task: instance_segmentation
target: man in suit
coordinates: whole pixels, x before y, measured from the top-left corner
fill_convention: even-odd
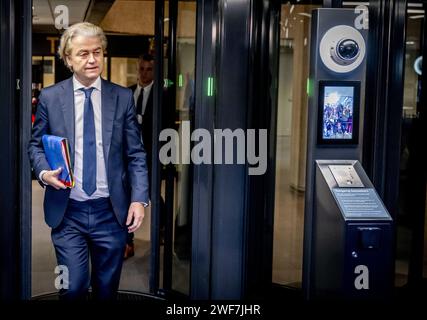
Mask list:
[[[153,123],[152,125],[153,101],[153,96],[154,70],[154,56],[147,54],[145,54],[139,57],[137,65],[137,83],[129,88],[132,90],[136,109],[137,119],[141,130],[141,134],[148,157],[147,158],[148,167],[150,170],[151,166],[152,142]]]
[[[153,131],[152,116],[153,118],[153,94],[154,72],[154,57],[149,54],[143,54],[138,58],[137,69],[137,83],[129,87],[132,91],[136,108],[136,113],[137,119],[141,132],[141,138],[143,141],[145,149],[147,153],[147,163],[149,178],[151,177],[151,163]],[[126,246],[124,257],[126,259],[134,256],[135,247],[134,244],[134,233],[128,233],[127,237]],[[161,200],[161,206],[163,203]]]
[[[147,163],[149,180],[151,177],[152,162],[151,164],[153,133],[153,94],[154,72],[154,57],[149,54],[143,54],[138,58],[137,69],[137,84],[128,87],[132,90],[136,109],[136,113],[139,126],[140,124],[141,135],[147,155]],[[160,197],[160,241],[162,245],[164,240],[165,208],[165,204],[163,198]],[[134,256],[134,234],[129,232],[127,239],[126,247],[124,255],[125,259]],[[161,129],[166,127],[164,119],[161,124]]]
[[[37,177],[46,187],[44,202],[45,220],[52,229],[51,235],[55,250],[58,264],[68,268],[68,283],[64,283],[60,291],[61,298],[74,300],[84,298],[90,285],[95,299],[106,300],[115,298],[119,284],[127,233],[135,231],[140,227],[144,217],[144,208],[148,203],[148,176],[145,151],[140,138],[138,123],[135,114],[134,102],[131,90],[111,83],[100,78],[107,41],[102,29],[92,24],[85,22],[73,25],[64,32],[60,41],[59,56],[73,73],[72,77],[53,86],[43,89],[40,95],[36,118],[29,146],[29,155],[31,163]],[[69,142],[71,162],[74,170],[75,184],[74,188],[68,189],[57,179],[61,169],[52,170],[47,161],[42,144],[42,137],[45,133],[67,138]],[[91,260],[92,273],[89,272],[89,255]]]

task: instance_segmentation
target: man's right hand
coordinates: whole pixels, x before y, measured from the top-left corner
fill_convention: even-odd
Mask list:
[[[57,169],[44,172],[41,178],[44,183],[49,185],[53,187],[57,190],[62,189],[66,189],[66,187],[62,182],[58,180],[58,175],[61,173],[62,169],[63,168],[59,168]]]

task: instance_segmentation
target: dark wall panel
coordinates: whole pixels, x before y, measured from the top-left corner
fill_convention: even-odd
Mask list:
[[[0,44],[0,94],[2,98],[2,102],[0,105],[0,145],[1,149],[0,168],[0,210],[0,300],[6,300],[17,299],[19,296],[19,245],[20,241],[19,237],[18,176],[18,150],[19,146],[18,133],[18,109],[16,106],[16,99],[15,56],[15,28],[14,1],[0,1],[0,21],[1,25]]]

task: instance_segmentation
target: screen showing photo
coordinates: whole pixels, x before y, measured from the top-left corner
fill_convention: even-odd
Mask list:
[[[324,86],[323,107],[323,119],[322,137],[324,140],[335,139],[353,139],[353,123],[354,101],[354,93],[355,89],[354,86]]]

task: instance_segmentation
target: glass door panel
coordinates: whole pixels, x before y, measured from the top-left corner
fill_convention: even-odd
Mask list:
[[[180,137],[180,142],[184,139],[183,135],[187,134],[187,130],[192,130],[194,122],[194,81],[195,67],[196,1],[178,1],[178,7],[177,22],[175,80],[175,124]],[[172,276],[172,289],[188,295],[189,289],[191,246],[192,198],[192,165],[183,161],[175,166],[176,177],[174,186],[175,194],[173,216],[173,253]]]
[[[166,101],[162,110],[165,124],[167,128],[175,130],[180,141],[184,141],[186,135],[190,133],[193,123],[195,48],[196,1],[174,1],[165,5],[165,40],[164,65]],[[180,155],[178,163],[170,164],[162,164],[162,179],[161,188],[165,206],[164,246],[161,247],[161,251],[163,270],[161,287],[166,291],[173,291],[188,295],[190,287],[189,288],[191,245],[192,195],[192,167],[188,160],[183,158],[187,155],[181,151],[183,146],[179,144]]]
[[[425,206],[426,202],[425,145],[420,137],[424,135],[424,130],[426,123],[426,96],[423,92],[425,86],[423,82],[422,67],[423,48],[425,48],[425,8],[421,3],[409,2],[407,6],[406,19],[406,37],[405,60],[404,90],[403,109],[401,127],[400,170],[399,189],[399,209],[396,219],[397,237],[396,246],[395,285],[399,287],[405,286],[418,287],[423,277],[425,282],[427,265],[426,211]]]
[[[304,209],[305,176],[307,117],[307,101],[306,86],[309,69],[309,63],[311,19],[311,11],[318,6],[310,5],[293,4],[289,2],[281,6],[280,33],[280,47],[278,93],[277,140],[276,149],[276,181],[273,250],[273,283],[296,287],[301,287],[302,272]]]
[[[59,40],[64,28],[55,24],[56,10],[59,5],[62,12],[67,12],[69,25],[84,21],[89,21],[102,27],[107,37],[108,42],[107,53],[104,59],[104,70],[101,77],[128,88],[137,82],[137,65],[139,56],[150,52],[154,35],[154,1],[110,1],[106,4],[90,1],[77,1],[73,0],[55,1],[33,0],[33,102],[33,108],[35,112],[39,90],[53,84],[58,81],[69,77],[72,73],[60,71],[65,68],[55,53]],[[55,253],[50,237],[50,230],[44,221],[43,212],[43,203],[44,191],[33,176],[32,187],[32,295],[36,296],[57,291],[55,287],[55,280],[58,275],[55,273],[56,261]],[[146,212],[143,226],[135,232],[134,239],[135,251],[134,256],[124,261],[119,290],[149,293],[150,263],[151,259],[150,216],[150,207]]]

